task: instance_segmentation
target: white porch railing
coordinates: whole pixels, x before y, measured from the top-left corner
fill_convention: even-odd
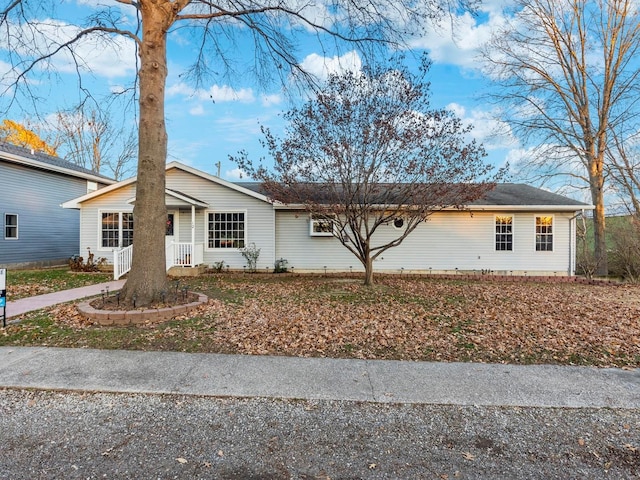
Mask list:
[[[166,269],[168,270],[174,266],[193,267],[204,263],[204,243],[195,244],[184,242],[175,242],[170,244],[166,248]],[[120,249],[114,250],[113,255],[114,279],[117,280],[130,271],[132,258],[133,245]]]
[[[173,242],[167,246],[166,253],[166,262],[167,270],[174,266],[193,267],[202,264],[204,261],[204,243],[199,243],[193,244],[189,242]]]
[[[114,279],[117,280],[124,275],[130,271],[132,258],[133,245],[120,249],[114,250],[113,255],[114,275]]]

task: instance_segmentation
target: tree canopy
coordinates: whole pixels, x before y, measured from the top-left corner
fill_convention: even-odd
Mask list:
[[[53,156],[57,156],[56,147],[50,145],[38,135],[38,134],[21,124],[12,120],[4,119],[0,125],[0,140],[7,143],[32,149]]]
[[[426,80],[429,64],[425,59],[418,74],[412,73],[397,60],[391,68],[375,66],[356,72],[352,71],[331,75],[322,89],[305,104],[283,114],[288,126],[282,139],[264,128],[265,144],[274,162],[273,168],[252,160],[244,152],[233,159],[251,176],[264,183],[264,188],[275,201],[301,205],[312,215],[312,221],[321,222],[365,267],[365,284],[373,283],[373,261],[390,248],[397,246],[435,211],[447,208],[462,208],[494,187],[494,183],[504,172],[491,176],[492,166],[483,162],[484,148],[466,137],[470,130],[449,110],[431,108],[429,84]],[[395,225],[393,238],[377,233],[388,225]]]

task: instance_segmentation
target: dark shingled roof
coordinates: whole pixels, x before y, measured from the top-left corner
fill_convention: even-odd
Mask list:
[[[578,208],[588,207],[589,205],[558,194],[524,184],[505,183],[503,184],[497,184],[495,189],[491,190],[481,199],[471,204],[474,205],[494,205],[498,206],[511,205],[527,206],[529,205],[552,206],[574,206]]]
[[[495,188],[476,201],[471,203],[471,205],[480,206],[569,206],[578,209],[584,208],[590,205],[552,192],[551,192],[524,184],[506,183],[497,184]],[[234,182],[237,185],[261,194],[266,195],[266,193],[260,182]],[[318,188],[323,188],[319,183]]]
[[[87,175],[91,175],[113,181],[113,179],[104,175],[95,173],[89,169],[84,168],[61,158],[52,156],[39,151],[33,151],[29,148],[22,147],[11,144],[10,143],[0,142],[0,158],[2,158],[4,152],[20,156],[50,165],[54,167],[63,168]]]

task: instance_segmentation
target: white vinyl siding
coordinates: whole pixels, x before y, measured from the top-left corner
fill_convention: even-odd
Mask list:
[[[112,253],[114,248],[110,247],[102,247],[101,214],[104,212],[123,212],[132,213],[134,206],[126,202],[135,196],[135,188],[129,184],[113,191],[97,197],[94,200],[85,202],[80,211],[81,224],[80,235],[80,251],[77,253],[81,256],[86,256],[88,247],[98,257],[102,257],[107,258],[108,263],[112,263],[113,259]]]
[[[245,246],[253,242],[260,251],[257,268],[262,271],[266,269],[272,270],[275,262],[275,214],[271,204],[224,186],[216,184],[206,179],[198,177],[178,169],[170,169],[167,173],[167,188],[184,193],[207,203],[208,208],[197,208],[195,216],[195,243],[204,243],[204,264],[212,265],[216,262],[223,261],[233,269],[242,269],[246,262],[237,248],[208,248],[208,213],[223,213],[243,212],[245,216]],[[179,207],[179,242],[191,242],[191,207]]]
[[[528,212],[505,213],[473,212],[446,211],[434,213],[399,245],[384,252],[374,263],[374,270],[393,272],[475,272],[490,271],[497,274],[558,275],[567,274],[571,269],[570,220],[572,213],[554,214],[554,250],[541,257],[535,250],[535,217],[541,215]],[[358,271],[363,269],[358,259],[351,253],[334,237],[309,237],[309,216],[300,212],[279,210],[276,217],[276,258],[285,258],[296,271],[313,270]],[[512,216],[513,251],[508,252],[496,250],[496,216]],[[375,244],[382,244],[398,236],[398,230],[391,224],[380,228],[375,237]]]

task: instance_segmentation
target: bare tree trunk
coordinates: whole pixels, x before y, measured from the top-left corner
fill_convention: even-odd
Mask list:
[[[364,260],[365,274],[364,285],[369,286],[374,285],[374,279],[373,260],[369,243],[368,241],[366,242]]]
[[[604,177],[601,175],[590,179],[592,201],[595,207],[593,215],[594,235],[594,251],[596,274],[600,276],[606,276],[608,273],[608,264],[606,238],[605,211],[604,198]]]
[[[139,74],[140,99],[139,148],[136,200],[134,208],[134,246],[131,271],[125,286],[125,298],[131,300],[135,294],[137,305],[146,305],[152,302],[167,286],[165,251],[165,232],[167,215],[165,201],[165,167],[167,151],[167,137],[164,110],[164,98],[167,73],[166,46],[166,30],[173,21],[173,11],[159,7],[151,2],[141,2],[142,23],[144,27],[143,40],[140,51],[141,66]]]

